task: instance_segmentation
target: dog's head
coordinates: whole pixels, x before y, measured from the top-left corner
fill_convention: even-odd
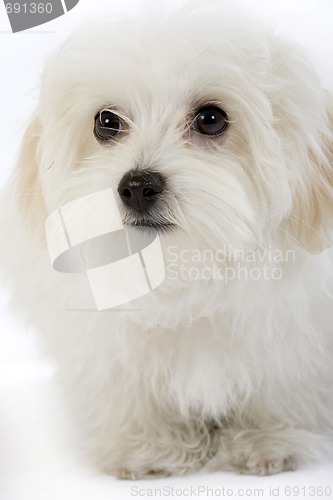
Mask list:
[[[333,202],[332,136],[328,111],[329,101],[314,71],[297,47],[281,40],[239,17],[226,15],[220,6],[217,12],[206,7],[174,13],[153,21],[104,22],[77,32],[48,61],[43,75],[39,106],[25,137],[16,176],[22,209],[31,220],[44,223],[46,214],[63,204],[86,194],[110,187],[119,195],[124,224],[139,226],[144,231],[149,226],[176,239],[181,232],[205,247],[227,246],[238,248],[249,242],[264,242],[266,238],[291,239],[310,250],[319,250],[330,244]]]

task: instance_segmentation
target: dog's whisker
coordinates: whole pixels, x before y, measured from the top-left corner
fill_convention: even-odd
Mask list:
[[[274,214],[279,214],[284,215],[286,219],[287,218],[292,221],[295,221],[296,223],[300,223],[307,227],[309,230],[315,234],[317,234],[318,238],[320,238],[320,234],[318,232],[315,227],[310,224],[304,219],[296,215],[292,212],[291,212],[287,215],[285,215],[283,211],[279,211],[278,209],[272,209],[271,207],[267,207],[263,205],[253,204],[256,205],[261,210],[265,210],[269,213]],[[275,227],[279,228],[280,226],[275,224]],[[270,222],[269,218],[266,222]]]

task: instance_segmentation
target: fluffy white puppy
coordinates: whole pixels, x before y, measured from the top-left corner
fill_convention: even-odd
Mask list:
[[[100,23],[75,33],[47,62],[43,75],[39,105],[25,136],[15,175],[3,198],[3,230],[7,236],[6,273],[12,281],[12,304],[25,320],[38,329],[49,353],[57,360],[66,395],[89,454],[102,469],[122,477],[138,478],[219,469],[255,474],[269,474],[292,469],[306,461],[321,460],[332,450],[333,422],[333,276],[332,255],[333,199],[332,130],[330,122],[330,97],[324,91],[315,71],[298,47],[275,36],[245,16],[227,12],[231,7],[218,2],[190,7],[156,18]],[[52,269],[45,240],[46,216],[64,204],[108,187],[119,196],[123,223],[144,232],[152,228],[158,232],[165,259],[166,276],[162,284],[148,294],[120,308],[102,312],[84,310],[87,299],[87,283],[84,273],[59,273]]]

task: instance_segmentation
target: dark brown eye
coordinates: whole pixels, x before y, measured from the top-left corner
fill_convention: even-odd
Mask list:
[[[221,109],[217,107],[213,106],[207,106],[200,109],[197,113],[195,117],[194,124],[193,128],[201,134],[211,136],[217,136],[222,134],[226,129],[228,125],[228,117],[226,113]]]
[[[95,116],[94,133],[98,140],[105,141],[115,137],[117,135],[125,128],[122,121],[116,114],[109,110],[102,110]]]

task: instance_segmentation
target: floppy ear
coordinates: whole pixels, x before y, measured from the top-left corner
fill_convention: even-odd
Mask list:
[[[308,60],[302,48],[277,36],[272,36],[270,40],[270,68],[272,85],[268,89],[274,117],[274,126],[280,139],[281,150],[288,170],[288,182],[291,189],[291,205],[289,213],[282,223],[282,229],[302,246],[311,252],[319,252],[333,244],[333,97],[324,91],[319,77],[312,62]]]
[[[28,127],[24,135],[16,167],[13,178],[13,189],[16,199],[16,203],[24,225],[33,230],[37,231],[44,228],[44,222],[47,214],[39,178],[38,157],[38,149],[41,133],[41,126],[37,117],[34,117]]]
[[[297,187],[294,195],[292,215],[288,221],[288,232],[292,234],[307,250],[314,252],[319,252],[328,247],[333,245],[333,96],[327,96],[327,100],[326,123],[324,123],[321,131],[318,147],[308,150],[308,165],[304,165],[305,174],[304,179],[304,186]]]

